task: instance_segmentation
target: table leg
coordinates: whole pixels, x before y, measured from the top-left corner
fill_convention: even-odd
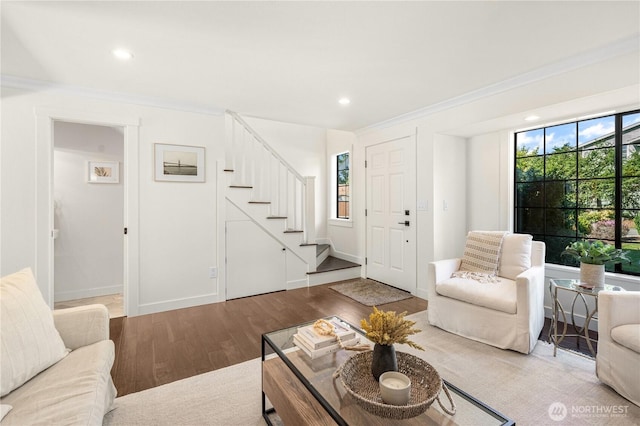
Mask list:
[[[596,306],[594,310],[588,315],[585,321],[584,330],[584,337],[587,343],[587,345],[593,357],[596,357],[596,352],[593,347],[589,333],[589,325],[591,321],[591,320],[597,312],[597,297],[596,300]]]

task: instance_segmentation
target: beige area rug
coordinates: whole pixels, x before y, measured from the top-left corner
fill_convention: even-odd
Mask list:
[[[413,296],[409,293],[370,279],[359,279],[330,286],[329,288],[338,292],[366,306],[377,306],[406,299],[410,298]]]
[[[413,353],[433,365],[445,379],[522,425],[640,425],[640,408],[632,404],[598,381],[595,375],[595,364],[593,360],[565,351],[559,351],[557,357],[553,357],[553,346],[539,341],[533,353],[526,355],[499,349],[448,333],[427,324],[426,310],[406,317],[417,322],[416,326],[424,331],[414,336],[414,341],[425,347],[426,351],[417,351],[400,344],[397,350]],[[105,417],[104,425],[262,425],[261,410],[261,380],[260,359],[247,362],[116,399],[115,409]],[[549,409],[565,406],[567,415],[559,421],[550,419]]]

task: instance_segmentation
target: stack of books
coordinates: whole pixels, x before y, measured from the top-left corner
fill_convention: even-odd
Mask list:
[[[334,317],[328,320],[334,327],[335,336],[321,335],[315,330],[313,325],[299,327],[293,337],[293,343],[306,353],[311,359],[315,359],[324,355],[330,354],[339,350],[344,346],[350,346],[358,344],[359,339],[355,331],[347,324]],[[336,335],[340,337],[341,345]]]

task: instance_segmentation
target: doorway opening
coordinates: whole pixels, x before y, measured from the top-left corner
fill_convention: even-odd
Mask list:
[[[54,120],[53,125],[53,284],[54,308],[64,308],[99,303],[108,307],[111,318],[124,316],[124,280],[125,257],[124,253],[125,193],[123,174],[125,169],[125,146],[124,127],[86,124]]]

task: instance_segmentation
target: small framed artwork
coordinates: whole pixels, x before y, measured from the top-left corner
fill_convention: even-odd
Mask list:
[[[119,183],[119,162],[115,161],[111,162],[88,161],[88,176],[87,181],[90,183]]]
[[[155,181],[194,182],[205,182],[205,148],[201,147],[165,144],[155,144],[154,148],[155,160]]]

